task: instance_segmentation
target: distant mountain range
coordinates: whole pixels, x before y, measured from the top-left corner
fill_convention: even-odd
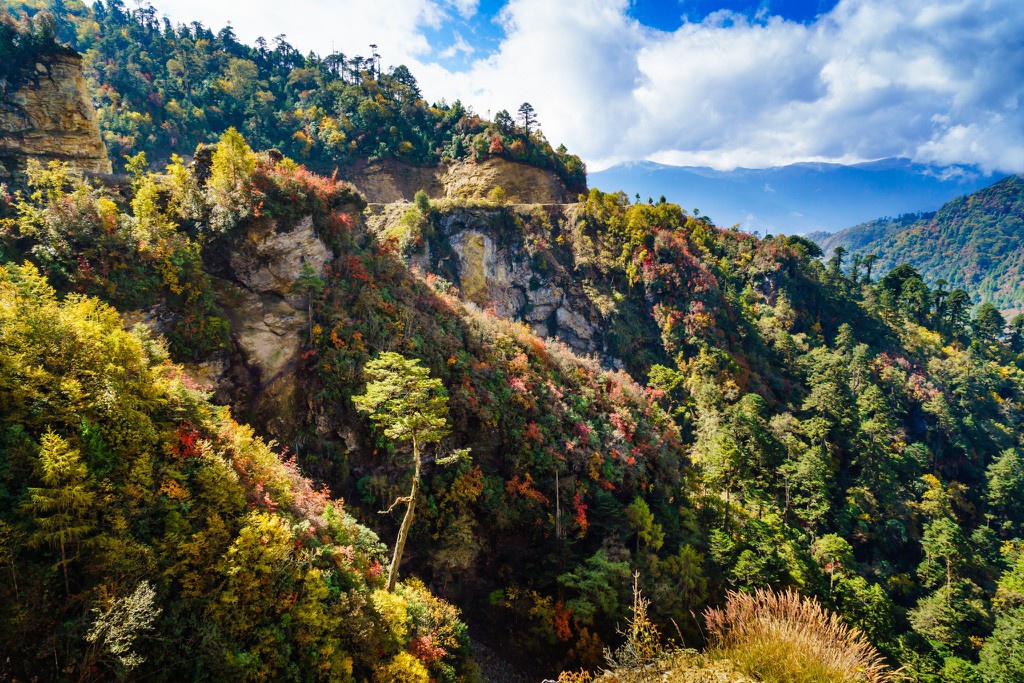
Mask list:
[[[899,264],[909,263],[917,268],[928,281],[934,283],[939,277],[947,280],[950,288],[962,287],[970,293],[975,302],[992,302],[1007,313],[1024,311],[1024,177],[1013,175],[970,195],[951,200],[935,213],[872,221],[832,234],[816,233],[808,236],[820,243],[827,255],[840,245],[852,253],[876,253],[879,257],[875,272],[882,273]]]
[[[800,234],[815,231],[831,232],[882,216],[897,216],[910,212],[933,211],[955,197],[977,191],[1006,174],[986,175],[974,167],[935,167],[914,163],[907,159],[894,158],[853,165],[802,163],[762,169],[737,168],[731,171],[720,171],[703,167],[678,167],[643,161],[623,163],[589,175],[588,184],[606,191],[623,190],[632,197],[639,192],[642,202],[650,198],[656,201],[662,196],[689,209],[697,208],[721,227],[737,224],[750,232]]]

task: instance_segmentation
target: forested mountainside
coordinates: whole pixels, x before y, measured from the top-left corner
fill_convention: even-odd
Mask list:
[[[861,257],[872,254],[878,257],[874,267],[882,273],[902,264],[911,264],[932,284],[937,285],[942,280],[946,288],[964,288],[970,295],[973,303],[990,302],[1003,311],[1018,313],[1024,310],[1024,177],[1014,175],[972,194],[953,200],[934,213],[902,216],[896,219],[881,219],[853,227],[829,236],[815,236],[825,251],[831,254],[838,246]]]
[[[1005,174],[987,175],[977,168],[945,168],[916,163],[904,158],[890,158],[850,165],[807,162],[767,168],[738,168],[723,170],[701,167],[670,166],[651,162],[626,162],[591,174],[589,180],[593,186],[622,189],[632,196],[638,192],[642,199],[664,195],[670,200],[695,206],[722,226],[738,224],[748,232],[804,234],[820,230],[826,234],[884,215],[896,216],[910,211],[935,210],[954,197],[976,191],[1002,178]]]
[[[549,667],[602,666],[602,645],[617,643],[616,627],[630,615],[632,572],[637,572],[653,621],[699,645],[703,628],[691,615],[722,600],[727,590],[792,587],[821,600],[922,681],[950,667],[996,672],[1014,664],[1002,643],[1011,642],[1020,624],[1019,498],[1022,486],[1020,334],[1005,337],[997,312],[984,308],[975,320],[921,303],[928,286],[909,268],[875,282],[813,258],[814,245],[799,238],[760,239],[719,229],[673,205],[630,204],[625,197],[592,191],[585,202],[555,214],[489,202],[421,202],[408,207],[390,236],[367,232],[348,186],[312,175],[277,155],[254,155],[235,133],[226,135],[210,167],[173,165],[162,175],[138,173],[125,199],[58,169],[34,171],[32,197],[10,199],[4,235],[6,259],[36,261],[59,291],[101,297],[126,309],[153,307],[178,359],[232,357],[243,334],[231,296],[217,300],[226,256],[272,220],[280,231],[308,219],[333,254],[322,272],[296,277],[296,292],[308,306],[312,324],[302,335],[302,364],[289,370],[301,383],[302,399],[279,407],[294,411],[289,442],[303,471],[326,483],[386,539],[395,538],[397,519],[376,514],[409,486],[408,453],[370,425],[350,401],[364,388],[363,366],[385,350],[418,359],[445,385],[451,432],[442,449],[471,448],[471,458],[445,468],[428,462],[403,567],[457,604],[482,638],[505,643]],[[404,263],[401,251],[440,250],[447,217],[468,212],[529,262],[538,290],[569,270],[599,309],[609,357],[622,358],[629,372],[608,370],[518,323],[464,305],[450,282]],[[28,470],[41,456],[50,429],[81,454],[89,448],[82,421],[41,392],[29,396],[35,427],[9,410]],[[9,490],[5,522],[26,540],[13,542],[15,563],[54,555],[56,547],[27,545],[34,532],[29,479]],[[84,388],[60,387],[83,402],[99,401],[117,416],[126,405]],[[61,563],[51,565],[49,596],[59,601]],[[120,372],[111,360],[97,377]],[[79,605],[100,599],[83,591]]]
[[[466,632],[547,677],[559,671],[645,664],[671,641],[706,652],[669,651],[661,664],[729,674],[733,680],[886,680],[898,666],[913,680],[1016,681],[1024,671],[1024,518],[1017,503],[1024,494],[1024,325],[1007,325],[994,306],[981,306],[972,320],[966,294],[932,290],[911,266],[870,274],[798,237],[755,238],[665,203],[633,203],[623,194],[592,190],[573,205],[510,205],[499,187],[486,199],[443,199],[370,208],[350,184],[311,172],[277,150],[256,152],[231,128],[217,142],[151,173],[144,155],[133,155],[125,181],[106,186],[61,165],[30,165],[25,192],[0,192],[0,427],[4,592],[0,645],[9,677],[250,679],[473,680]],[[387,410],[388,368],[405,368],[430,409],[423,428]],[[797,677],[794,652],[810,639],[818,663],[827,651],[850,664],[837,673],[807,670]],[[398,588],[387,591],[387,557],[376,539],[402,547]],[[295,455],[284,462],[252,430]],[[254,430],[239,426],[210,399],[226,404]]]
[[[167,162],[173,154],[190,155],[199,142],[213,142],[231,126],[242,132],[257,149],[276,149],[326,175],[362,159],[394,159],[421,166],[469,158],[480,160],[494,155],[552,170],[572,190],[585,188],[585,169],[580,159],[563,148],[552,149],[537,124],[537,115],[529,105],[509,104],[514,113],[502,110],[489,122],[457,102],[431,105],[424,101],[413,75],[404,65],[383,69],[381,54],[302,55],[281,36],[253,47],[238,42],[229,26],[216,32],[198,22],[174,26],[147,4],[130,8],[121,0],[101,0],[87,7],[81,0],[2,0],[0,8],[33,16],[41,10],[50,10],[55,23],[48,31],[83,54],[87,76],[97,102],[100,127],[114,165],[123,170],[125,157],[144,151],[152,162]]]
[[[356,523],[342,503],[301,475],[298,466],[230,417],[228,409],[211,405],[192,380],[169,361],[164,344],[139,327],[127,332],[116,310],[95,298],[74,294],[60,298],[33,265],[0,264],[0,550],[5,576],[0,585],[0,677],[9,680],[100,680],[158,676],[166,680],[264,680],[268,679],[399,680],[403,674],[452,678],[468,665],[466,631],[455,608],[432,595],[414,578],[390,592],[384,591],[385,548],[372,531]],[[431,657],[412,657],[417,648],[428,648]]]

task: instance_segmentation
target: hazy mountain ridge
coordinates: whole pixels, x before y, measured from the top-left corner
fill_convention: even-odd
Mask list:
[[[956,198],[933,214],[903,216],[897,219],[880,219],[855,226],[829,236],[816,236],[827,256],[840,246],[852,253],[878,254],[877,271],[882,273],[902,263],[912,264],[929,282],[945,279],[951,287],[964,287],[976,303],[991,302],[1007,312],[1024,308],[1024,177],[1015,174],[968,196]]]
[[[980,169],[971,167],[935,167],[895,158],[850,165],[812,162],[760,169],[739,168],[726,172],[704,167],[677,167],[648,162],[627,162],[589,175],[590,185],[609,189],[622,188],[631,198],[638,192],[642,201],[664,195],[669,201],[680,201],[689,207],[695,207],[721,225],[738,224],[747,231],[801,234],[813,231],[829,232],[883,215],[897,216],[909,212],[934,210],[954,197],[980,189],[1001,176],[986,176]]]

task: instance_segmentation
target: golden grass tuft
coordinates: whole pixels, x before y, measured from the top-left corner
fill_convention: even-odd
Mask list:
[[[712,648],[706,654],[715,659],[727,659],[742,672],[761,681],[776,683],[887,683],[903,679],[901,675],[887,666],[882,656],[858,629],[851,628],[813,599],[803,597],[794,591],[778,592],[760,590],[755,593],[730,592],[722,609],[709,609],[704,612]]]

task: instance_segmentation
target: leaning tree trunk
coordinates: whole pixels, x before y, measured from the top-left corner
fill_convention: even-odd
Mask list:
[[[62,539],[60,543],[61,557],[61,563],[66,593],[66,597],[70,597],[70,592],[68,572],[68,562],[66,556],[65,544]]]
[[[387,585],[387,591],[393,591],[397,581],[398,571],[405,545],[414,515],[414,509],[420,481],[421,464],[417,441],[413,439],[414,457],[414,474],[412,486],[408,501],[407,509],[400,527],[394,550],[392,561],[389,570]]]

